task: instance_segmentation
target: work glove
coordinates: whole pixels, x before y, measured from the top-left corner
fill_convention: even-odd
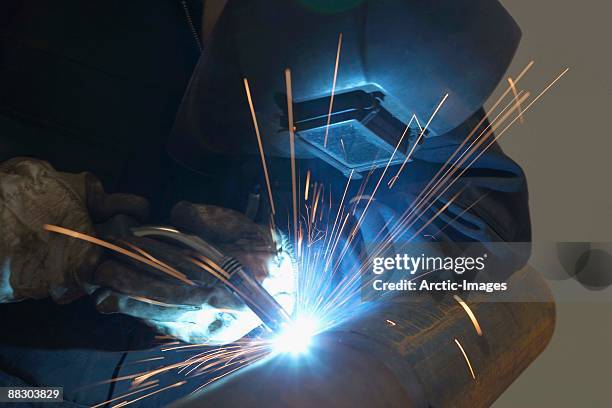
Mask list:
[[[85,294],[92,295],[97,308],[104,313],[123,313],[143,320],[161,332],[189,342],[223,344],[239,339],[260,323],[251,311],[215,278],[187,260],[185,254],[174,246],[129,236],[129,227],[147,219],[148,203],[143,198],[125,194],[106,194],[98,180],[89,173],[71,174],[56,171],[47,162],[26,158],[16,158],[0,164],[0,302],[11,302],[26,299],[38,299],[50,296],[58,303],[66,303]],[[173,220],[187,232],[200,233],[203,238],[240,261],[253,272],[259,281],[290,309],[293,292],[293,267],[282,240],[235,211],[181,203],[173,211]],[[75,238],[50,232],[42,228],[46,224],[56,225],[89,235],[97,235],[131,251],[138,250],[153,253],[193,281],[193,285],[162,273],[158,269]]]
[[[31,158],[19,157],[0,163],[0,303],[31,299],[38,299],[50,296],[59,303],[65,303],[94,290],[85,279],[99,262],[103,251],[85,242],[51,233],[43,229],[43,224],[54,224],[87,234],[95,234],[95,224],[115,219],[120,214],[129,219],[144,220],[148,214],[148,202],[143,198],[126,194],[106,194],[99,180],[89,173],[71,174],[56,171],[49,163]]]
[[[103,263],[96,271],[93,281],[103,289],[96,292],[98,309],[105,313],[123,313],[142,319],[158,331],[190,343],[225,344],[239,339],[261,324],[259,318],[220,280],[205,269],[191,251],[153,239],[132,237],[127,240],[127,246],[183,274],[187,280],[179,279],[154,267],[121,256]],[[224,208],[180,202],[173,208],[171,217],[173,226],[186,233],[197,235],[227,255],[235,258],[291,313],[295,292],[295,269],[288,241],[281,233],[255,223],[241,213]]]

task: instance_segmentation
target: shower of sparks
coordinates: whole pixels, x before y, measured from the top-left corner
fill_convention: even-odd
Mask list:
[[[262,166],[267,187],[268,195],[271,208],[272,216],[276,214],[274,203],[270,181],[264,151],[262,140],[253,103],[249,84],[247,78],[243,78],[244,85],[250,110],[254,128],[255,129]]]
[[[351,238],[355,235],[357,231],[364,219],[368,209],[380,185],[383,180],[386,173],[394,157],[402,143],[406,135],[409,134],[411,121],[405,128],[398,142],[395,147],[393,152],[389,158],[379,179],[373,191],[370,196],[364,209],[361,216],[357,222],[351,234]],[[448,94],[446,94],[438,108],[442,105],[448,96]],[[421,131],[420,136],[422,136],[426,129],[426,128]],[[398,178],[401,167],[397,175],[393,179]],[[363,192],[362,190],[357,196],[362,196]],[[418,139],[414,144],[413,149],[418,143]],[[364,189],[367,182],[367,178],[363,185]],[[405,158],[409,159],[410,154]],[[435,111],[433,116],[435,115]],[[355,209],[357,208],[355,205]]]
[[[519,98],[517,89],[515,84],[512,78],[508,76],[508,82],[511,88],[513,93],[516,100]],[[524,118],[522,112],[522,110],[520,104],[518,104],[518,115],[520,118],[520,123],[523,124],[524,122]]]
[[[534,98],[526,91],[518,91],[517,85],[533,65],[532,60],[519,74],[474,127],[407,208],[387,221],[372,241],[376,243],[359,262],[352,258],[351,248],[384,181],[390,190],[400,182],[400,177],[413,153],[449,96],[444,94],[423,127],[414,114],[385,166],[378,174],[373,165],[359,185],[355,185],[354,170],[349,174],[338,204],[332,200],[332,188],[326,180],[314,180],[316,173],[306,170],[302,202],[301,174],[296,164],[291,69],[284,71],[287,100],[288,124],[291,161],[292,202],[287,214],[287,224],[296,250],[297,288],[293,318],[297,321],[305,317],[316,317],[319,333],[332,328],[371,306],[361,300],[361,290],[370,286],[372,277],[365,273],[371,268],[373,259],[382,255],[402,236],[409,242],[420,235],[459,198],[467,186],[453,187],[467,170],[518,120],[522,121],[524,115],[568,70],[564,70]],[[183,386],[188,379],[201,378],[199,389],[246,366],[275,354],[275,341],[269,335],[243,338],[229,345],[211,348],[210,344],[185,344],[173,341],[165,343],[159,351],[163,353],[189,352],[189,357],[177,363],[164,364],[154,369],[128,375],[108,381],[131,381],[132,387],[129,392],[99,405],[118,402],[118,406],[125,406],[173,387]],[[183,273],[164,263],[137,247],[127,245],[123,247],[61,227],[45,225],[45,229],[87,241],[128,256],[178,279],[187,284],[194,285]],[[245,90],[257,139],[271,206],[274,213],[273,195],[253,101],[248,81],[244,79]],[[388,177],[387,173],[397,151],[410,131],[413,120],[418,125],[418,136],[395,175]],[[229,285],[228,276],[220,266],[197,254],[190,254],[186,259]],[[340,33],[325,138],[327,142],[342,42]],[[186,380],[162,387],[158,380],[169,371],[185,374]],[[459,297],[454,298],[466,312],[479,336],[483,335],[481,327],[470,307]],[[482,200],[483,195],[435,233],[434,237]],[[459,340],[454,339],[466,362],[472,377],[476,379],[472,365]],[[390,328],[398,325],[393,320],[385,320]],[[153,301],[146,298],[138,298],[142,301]],[[515,96],[508,102],[508,95]],[[420,279],[426,274],[412,278]]]
[[[411,147],[411,149],[405,158],[396,175],[392,179],[392,181],[389,187],[392,187],[393,185],[398,179],[405,166],[409,161],[416,148],[420,143],[422,138],[429,127],[431,123],[449,96],[447,92],[437,106],[424,127],[422,129],[418,137]]]
[[[467,165],[463,164],[476,153],[480,147],[493,133],[496,129],[498,125],[491,127],[503,112],[511,105],[516,105],[511,103],[486,127],[482,131],[476,139],[471,142],[469,147],[456,160],[446,171],[442,177],[436,178],[452,160],[455,155],[460,151],[459,147],[455,152],[447,161],[419,195],[415,201],[406,211],[401,217],[402,221],[395,226],[396,232],[401,232],[401,227],[405,228],[409,228],[428,210],[435,204],[442,195],[451,188],[454,184],[471,166],[492,144],[492,143],[480,152],[480,154]],[[502,122],[507,119],[514,110],[514,108],[501,117],[500,121]],[[526,99],[530,95],[526,94],[522,100]],[[459,175],[454,175],[460,171]],[[433,186],[429,188],[432,182]]]
[[[458,295],[454,295],[454,299],[460,304],[465,311],[470,319],[478,335],[479,336],[483,336],[483,333],[480,325],[475,315],[471,309]]]
[[[467,213],[474,207],[483,199],[488,196],[488,192],[481,196],[475,201],[468,206],[462,211],[458,214],[445,225],[437,231],[432,235],[431,236],[432,239],[436,239],[437,235],[441,233],[464,215]]]
[[[338,43],[336,57],[334,69],[333,79],[330,98],[330,102],[324,138],[324,147],[327,147],[328,136],[331,119],[333,108],[334,97],[336,85],[338,69],[339,65],[342,43],[342,33],[339,34]]]
[[[455,338],[454,340],[456,344],[460,350],[466,362],[470,372],[473,379],[476,380],[476,377],[471,363],[464,349],[458,339]]]
[[[431,179],[416,199],[418,200],[429,191],[432,184],[438,180],[440,175],[449,165],[455,156],[462,150],[466,143],[472,139],[473,135],[477,132],[490,116],[491,113],[495,111],[506,98],[512,89],[509,87],[497,100],[479,122],[465,138],[457,148],[449,157],[445,163]],[[534,65],[534,61],[531,61],[519,74],[515,80],[515,84],[519,82],[530,69]],[[473,140],[470,145],[471,147],[473,144]],[[448,174],[449,168],[445,174]],[[496,117],[493,121],[494,121],[498,118]],[[392,179],[393,182],[396,179]]]

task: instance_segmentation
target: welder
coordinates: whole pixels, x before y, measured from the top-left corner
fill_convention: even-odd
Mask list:
[[[484,117],[483,105],[506,71],[521,35],[517,26],[497,2],[477,0],[430,3],[410,0],[313,2],[307,1],[257,1],[95,2],[26,0],[2,2],[2,76],[0,168],[0,297],[3,327],[0,336],[0,385],[64,386],[64,398],[72,403],[90,405],[119,396],[130,387],[126,382],[83,388],[92,384],[156,366],[160,351],[152,348],[161,334],[189,342],[227,343],[248,334],[259,322],[246,307],[213,277],[195,290],[82,242],[47,233],[41,225],[52,224],[99,236],[127,236],[132,226],[161,223],[198,235],[244,264],[264,286],[275,280],[291,280],[291,246],[284,231],[271,231],[268,225],[270,211],[255,133],[243,87],[243,78],[250,80],[278,209],[290,208],[291,181],[284,68],[293,68],[298,162],[340,196],[348,175],[379,177],[389,154],[413,114],[425,123],[441,97],[448,92],[449,103],[437,116],[392,189],[379,193],[359,233],[364,241],[371,240],[385,222],[407,208],[462,140]],[[437,220],[419,233],[419,240],[435,235],[445,241],[530,241],[526,183],[521,169],[494,144],[429,211],[436,211],[461,189],[463,194]],[[169,243],[133,238],[130,242],[162,255],[191,277],[198,274]],[[198,381],[143,401],[146,406],[162,406],[200,385]],[[344,36],[335,88],[336,108],[328,112],[339,32]],[[352,128],[349,153],[339,155],[335,136]],[[415,127],[397,157],[404,158],[419,136]],[[329,147],[319,139],[327,127],[331,143]],[[291,290],[278,290],[273,297],[292,296]],[[184,356],[164,354],[166,363]],[[179,374],[168,374],[167,382],[184,378]],[[131,194],[106,194],[105,189]],[[391,163],[395,172],[403,160]]]

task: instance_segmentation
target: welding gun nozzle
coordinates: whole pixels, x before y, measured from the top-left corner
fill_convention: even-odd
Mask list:
[[[247,305],[262,321],[267,328],[274,332],[278,332],[292,320],[289,315],[281,305],[274,299],[261,284],[244,269],[241,267],[235,270],[229,279],[229,283],[236,293]]]

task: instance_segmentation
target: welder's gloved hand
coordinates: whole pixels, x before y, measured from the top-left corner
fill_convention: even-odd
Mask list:
[[[88,243],[49,232],[43,229],[43,224],[53,224],[88,234],[93,234],[97,223],[113,220],[120,214],[127,218],[145,219],[148,214],[148,203],[144,198],[125,194],[106,194],[99,180],[89,173],[71,174],[56,171],[49,163],[31,158],[19,157],[0,163],[0,302],[8,302],[31,298],[37,299],[50,296],[59,302],[68,302],[94,289],[87,283],[87,278],[99,261],[102,251]]]
[[[180,202],[173,208],[171,216],[172,224],[182,231],[196,235],[213,245],[225,254],[238,260],[290,314],[293,310],[296,287],[296,268],[293,248],[287,236],[277,229],[272,230],[270,226],[257,224],[240,212],[221,207]]]
[[[147,255],[185,275],[188,281],[179,279],[148,265],[119,256],[105,262],[97,269],[93,282],[104,289],[95,293],[98,310],[104,313],[121,313],[140,318],[160,332],[190,343],[226,344],[239,339],[261,324],[259,318],[220,280],[198,265],[189,250],[148,238],[130,237],[127,246]],[[172,212],[172,224],[183,232],[198,235],[227,255],[235,258],[254,274],[257,280],[290,312],[293,306],[295,274],[289,247],[281,235],[255,223],[242,214],[232,210],[211,206],[197,205],[183,202],[176,205]]]
[[[92,282],[101,288],[93,294],[97,309],[103,313],[122,313],[142,320],[162,334],[168,335],[189,343],[204,343],[210,345],[221,345],[240,339],[260,324],[259,319],[219,280],[195,262],[191,251],[154,239],[135,237],[130,237],[117,243],[125,248],[131,249],[171,268],[182,275],[178,278],[151,265],[116,254],[103,262],[92,277]]]

